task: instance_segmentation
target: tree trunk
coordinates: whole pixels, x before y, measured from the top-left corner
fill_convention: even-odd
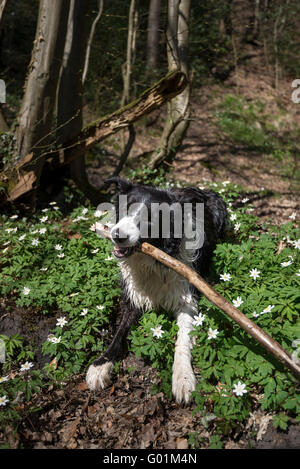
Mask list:
[[[98,13],[92,24],[92,25],[89,36],[86,51],[85,61],[83,70],[82,79],[83,85],[85,82],[88,71],[90,54],[92,44],[97,25],[102,15],[104,3],[104,0],[98,0]]]
[[[24,161],[32,151],[30,166],[34,176],[35,184],[38,184],[44,161],[41,155],[49,147],[50,141],[52,119],[60,68],[63,55],[67,26],[69,6],[69,0],[51,0],[41,0],[35,40],[22,104],[18,119],[19,126],[16,133],[19,158],[20,162]]]
[[[159,151],[155,152],[152,157],[150,163],[151,168],[158,166],[164,160],[174,156],[182,142],[187,130],[189,124],[190,108],[189,110],[190,84],[169,103],[167,117],[159,146]],[[173,70],[179,67],[188,77],[188,44],[189,26],[190,0],[169,0],[168,20],[167,41],[168,64],[169,70]]]
[[[0,35],[2,30],[5,14],[5,10],[7,6],[8,2],[7,0],[0,0]],[[3,115],[1,107],[1,99],[0,101],[0,132],[6,132],[10,129],[9,128]],[[0,93],[0,99],[1,97],[1,91]],[[0,78],[1,80],[1,75]]]
[[[126,61],[123,67],[122,73],[124,85],[123,89],[123,93],[121,102],[121,106],[123,106],[129,102],[130,98],[130,88],[131,82],[132,66],[134,61],[136,46],[136,38],[138,18],[137,4],[136,0],[131,0],[129,12],[128,31],[127,44]]]
[[[98,120],[84,128],[81,132],[65,144],[63,148],[55,149],[51,151],[46,149],[40,156],[45,161],[46,159],[57,168],[67,165],[76,158],[80,157],[94,145],[102,140],[135,122],[142,117],[156,110],[183,90],[187,85],[187,79],[184,73],[180,71],[175,71],[168,74],[162,79],[142,94],[136,101],[132,102],[109,116]],[[35,189],[38,183],[36,174],[32,169],[32,163],[35,157],[33,153],[29,153],[26,157],[15,166],[7,170],[0,173],[0,185],[4,190],[0,191],[0,196],[2,196],[1,204],[18,200]]]
[[[160,20],[161,0],[151,0],[149,8],[148,26],[147,43],[147,62],[146,64],[147,72],[150,77],[154,75],[157,70],[158,64],[159,42],[159,30]]]
[[[3,26],[3,21],[5,13],[5,10],[7,6],[8,0],[0,0],[0,32],[1,34],[2,24]]]
[[[74,137],[82,130],[83,124],[82,112],[83,100],[83,91],[82,72],[85,62],[88,37],[89,18],[88,14],[90,10],[90,0],[71,0],[70,5],[67,34],[57,98],[57,143],[62,146],[69,140]],[[66,176],[70,177],[81,191],[92,201],[97,202],[96,196],[99,194],[89,183],[87,178],[85,164],[85,157],[84,155],[70,163]]]

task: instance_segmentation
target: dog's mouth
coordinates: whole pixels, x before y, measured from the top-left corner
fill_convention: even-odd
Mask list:
[[[117,245],[114,246],[113,255],[118,259],[122,259],[128,257],[133,253],[134,249],[134,247],[121,247]]]

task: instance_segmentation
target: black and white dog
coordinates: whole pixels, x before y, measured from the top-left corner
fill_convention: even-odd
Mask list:
[[[225,203],[221,197],[212,191],[189,188],[163,190],[148,186],[139,185],[120,178],[110,178],[107,183],[116,183],[118,193],[116,201],[116,222],[111,231],[111,236],[114,243],[114,254],[120,265],[124,297],[121,322],[113,339],[106,352],[89,367],[86,378],[88,386],[92,391],[103,388],[110,382],[110,375],[114,362],[121,359],[129,329],[145,311],[161,307],[174,313],[179,328],[175,348],[172,379],[172,392],[177,402],[189,402],[191,393],[195,388],[196,382],[191,363],[191,339],[189,334],[193,327],[193,319],[197,314],[197,294],[185,279],[152,258],[135,249],[145,240],[193,268],[202,276],[206,276],[209,268],[209,262],[216,245],[226,226],[227,214]],[[161,205],[180,208],[189,207],[188,215],[183,211],[169,210],[169,225],[164,233],[163,225],[167,215],[160,209]],[[121,195],[126,200],[126,210],[122,215],[120,208]],[[197,213],[197,206],[202,207],[202,212]],[[197,223],[197,216],[201,218],[201,224]]]

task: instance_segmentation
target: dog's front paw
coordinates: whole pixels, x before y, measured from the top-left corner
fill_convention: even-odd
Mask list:
[[[183,369],[179,370],[175,368],[173,371],[172,382],[172,393],[175,398],[176,402],[181,403],[183,402],[187,404],[190,400],[191,394],[195,389],[196,385],[196,379],[192,369],[185,370]]]
[[[90,390],[99,390],[104,388],[110,383],[111,371],[113,367],[113,362],[107,362],[100,365],[96,365],[92,364],[89,368],[86,377],[86,383]]]

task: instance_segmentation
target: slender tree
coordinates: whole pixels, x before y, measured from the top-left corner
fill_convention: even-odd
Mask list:
[[[150,162],[150,167],[156,167],[164,160],[174,155],[179,147],[186,133],[189,123],[190,109],[189,105],[190,91],[190,84],[168,104],[168,108],[167,117],[158,149],[153,155]],[[180,69],[188,76],[188,47],[189,27],[190,5],[190,0],[168,0],[168,17],[167,40],[168,67],[170,71]]]
[[[90,24],[89,16],[91,0],[70,0],[70,5],[67,34],[66,39],[60,79],[57,96],[57,143],[62,146],[70,139],[77,135],[82,130],[83,124],[82,110],[83,104],[83,75],[82,71],[86,61],[86,53],[88,38],[88,31]],[[91,200],[97,202],[97,196],[98,192],[89,184],[86,173],[85,162],[85,154],[71,162],[65,175],[69,176],[86,196]]]
[[[44,162],[40,155],[50,143],[51,127],[56,93],[66,36],[69,7],[69,0],[51,0],[41,0],[35,40],[23,99],[18,118],[17,141],[19,158],[21,161],[31,153],[34,153],[30,163],[32,172],[27,182],[34,181],[38,183]]]
[[[151,0],[149,7],[148,25],[147,38],[147,60],[146,64],[148,75],[153,75],[157,69],[158,65],[159,41],[159,30],[160,20],[161,0]]]
[[[7,0],[0,0],[0,35],[2,30],[5,14],[5,12],[8,2]],[[1,106],[2,106],[0,102],[0,132],[7,132],[9,129],[5,119],[2,112]],[[1,75],[0,78],[1,80]]]

